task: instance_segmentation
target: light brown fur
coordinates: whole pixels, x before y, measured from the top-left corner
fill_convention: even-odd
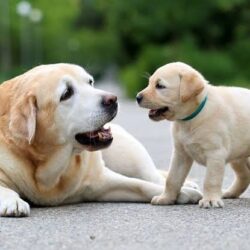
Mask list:
[[[104,97],[110,97],[109,93],[97,89],[89,85],[89,79],[93,78],[81,67],[68,64],[56,64],[39,66],[17,77],[3,83],[0,88],[0,216],[29,216],[29,205],[23,199],[41,205],[51,205],[65,204],[84,201],[136,201],[145,202],[150,201],[153,196],[163,191],[162,182],[163,178],[153,164],[136,159],[151,159],[141,144],[120,127],[111,125],[114,130],[113,135],[116,141],[117,149],[128,153],[129,159],[131,154],[127,148],[128,142],[137,145],[136,153],[139,157],[134,157],[134,162],[130,162],[129,169],[140,167],[141,174],[140,178],[145,180],[130,178],[115,172],[107,168],[100,150],[96,151],[95,144],[90,148],[79,143],[75,138],[76,134],[95,131],[112,119],[110,113],[103,106],[102,101]],[[191,188],[185,188],[186,192],[180,194],[179,202],[185,203],[190,202],[197,202],[201,192]],[[122,162],[117,162],[117,155],[112,153],[114,149],[106,149],[105,157],[109,158],[110,168],[124,169]],[[61,101],[61,97],[67,88],[68,84],[74,88],[73,95],[66,101]],[[150,172],[145,175],[146,171]]]

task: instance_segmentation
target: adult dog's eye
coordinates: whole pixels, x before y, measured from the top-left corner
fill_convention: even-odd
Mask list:
[[[159,89],[165,89],[167,87],[163,85],[158,82],[156,85],[156,88]]]
[[[60,98],[60,102],[64,101],[68,99],[74,94],[74,90],[73,90],[72,86],[67,86],[67,87],[64,92],[61,96]]]

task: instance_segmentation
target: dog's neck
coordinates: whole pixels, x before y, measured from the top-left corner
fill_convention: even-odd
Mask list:
[[[207,98],[207,94],[201,102],[199,102],[199,104],[195,110],[189,115],[181,119],[181,121],[189,121],[193,119],[197,116],[198,116],[201,111],[202,111],[206,104],[208,96]]]
[[[180,123],[184,123],[191,122],[202,114],[203,110],[207,104],[208,98],[208,86],[206,86],[202,92],[194,98],[186,103],[180,105],[179,110],[181,110],[181,112],[178,112],[178,116],[176,122]]]
[[[60,147],[52,154],[48,157],[46,161],[40,162],[40,163],[36,168],[35,176],[39,189],[50,189],[54,187],[59,181],[61,177],[65,172],[70,165],[71,161],[74,156],[72,153],[72,146],[69,144],[62,147]]]
[[[4,134],[4,138],[7,143],[12,151],[17,154],[23,157],[24,157],[35,167],[45,162],[53,155],[56,150],[55,146],[45,145],[41,145],[35,142],[31,144],[30,145],[28,141],[21,139],[17,138],[13,138],[12,135],[7,132],[7,133]]]

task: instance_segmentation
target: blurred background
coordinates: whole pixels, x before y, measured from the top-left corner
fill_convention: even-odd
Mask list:
[[[21,73],[35,65],[60,62],[68,62],[82,65],[98,79],[111,74],[115,82],[122,85],[129,97],[134,97],[138,90],[144,87],[147,83],[147,78],[158,67],[166,63],[179,60],[189,64],[201,71],[212,84],[220,84],[250,86],[250,0],[174,0],[157,0],[153,1],[141,0],[45,0],[31,0],[27,1],[13,0],[0,0],[0,55],[1,59],[0,78],[1,82],[6,79]]]

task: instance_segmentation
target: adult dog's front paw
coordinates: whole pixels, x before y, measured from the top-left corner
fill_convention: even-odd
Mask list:
[[[158,196],[154,196],[151,201],[151,204],[156,205],[171,205],[175,204],[175,200],[171,199],[166,195],[168,194],[163,193],[165,194],[162,194]]]
[[[11,197],[0,200],[0,216],[5,217],[20,217],[29,216],[30,212],[30,208],[29,204],[18,197]]]
[[[215,199],[207,199],[203,198],[203,199],[199,201],[199,207],[202,208],[222,208],[224,207],[224,203],[223,203],[222,199],[219,198]]]

